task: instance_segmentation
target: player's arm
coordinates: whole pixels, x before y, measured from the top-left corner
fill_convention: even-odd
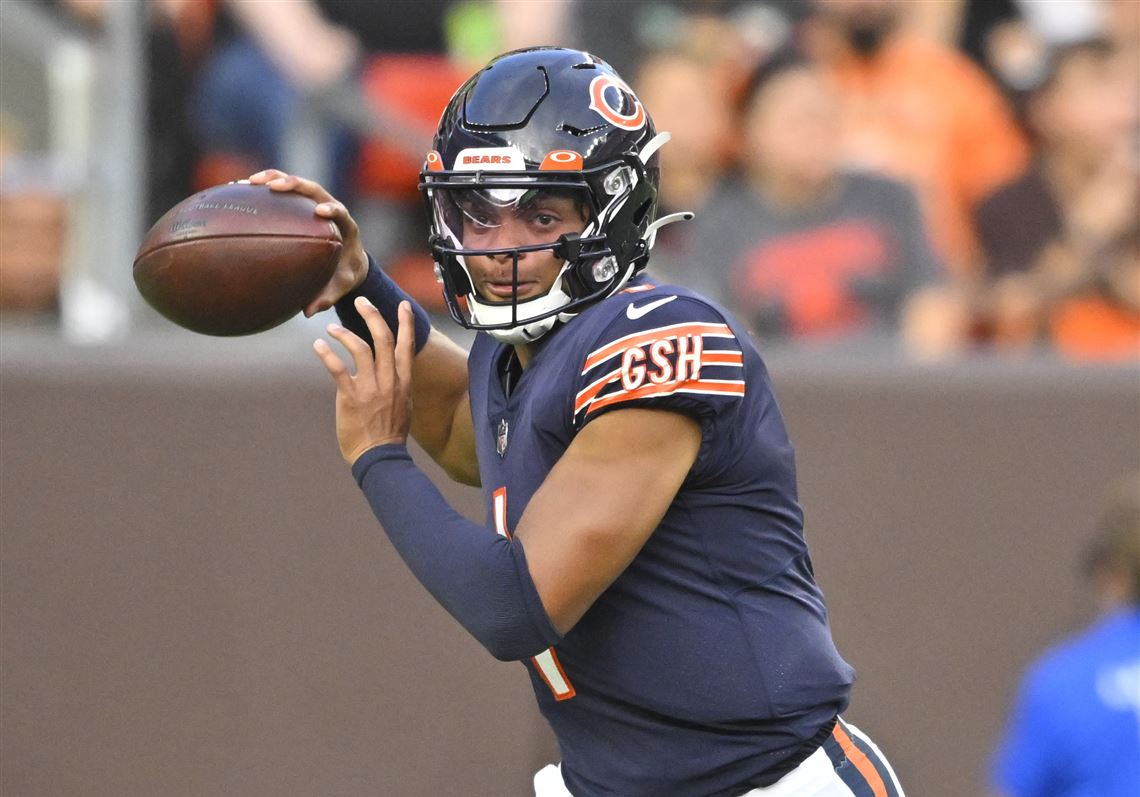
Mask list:
[[[416,410],[412,413],[410,434],[455,481],[477,486],[479,478],[467,390],[466,352],[429,324],[424,314],[416,320],[417,350],[412,366],[411,402]],[[353,300],[359,295],[369,297],[374,305],[389,304],[393,323],[399,298],[389,295],[397,289],[364,252],[356,223],[345,207],[325,189],[313,181],[270,169],[249,177],[251,183],[268,185],[272,190],[298,192],[318,202],[317,213],[337,224],[343,236],[342,257],[331,280],[304,310],[307,317],[335,306],[345,325],[366,340],[371,339],[365,323],[354,308]]]
[[[401,304],[398,340],[393,344],[391,333],[377,312],[360,299],[361,310],[376,343],[374,353],[361,338],[338,326],[329,331],[350,352],[355,368],[354,375],[324,340],[313,345],[337,385],[337,429],[341,450],[389,539],[416,577],[451,614],[496,657],[506,660],[528,658],[557,642],[634,557],[659,522],[696,457],[702,435],[695,421],[675,412],[628,408],[598,417],[580,432],[524,513],[518,537],[510,540],[457,514],[411,459],[404,444],[409,427],[414,331],[409,304]],[[533,569],[528,560],[531,546],[535,557]]]
[[[551,622],[563,634],[573,627],[604,590],[625,570],[659,524],[696,459],[701,441],[701,428],[694,418],[674,411],[631,408],[606,413],[584,427],[529,502],[519,522],[516,538],[525,548],[530,574]]]

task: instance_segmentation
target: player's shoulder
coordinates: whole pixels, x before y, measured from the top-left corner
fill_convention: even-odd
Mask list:
[[[679,326],[696,325],[696,332],[731,332],[729,313],[701,294],[679,285],[657,283],[643,278],[636,281],[592,309],[591,317],[583,316],[595,342],[618,339],[628,335],[645,334],[656,332],[675,332]]]
[[[740,351],[741,347],[737,330],[728,313],[706,297],[682,286],[655,283],[642,278],[592,308],[580,318],[579,339],[585,367],[589,369],[635,348],[646,349],[657,341],[671,341],[692,351],[693,346]]]
[[[639,281],[581,315],[580,344],[574,364],[577,387],[574,404],[574,417],[582,421],[604,409],[635,405],[676,408],[697,414],[715,413],[745,395],[745,351],[725,312],[709,300],[683,287]]]

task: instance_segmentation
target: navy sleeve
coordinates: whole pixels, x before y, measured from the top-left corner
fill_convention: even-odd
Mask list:
[[[561,639],[548,618],[529,573],[522,544],[517,540],[510,540],[457,514],[448,504],[428,478],[418,469],[403,445],[384,445],[368,450],[353,464],[352,471],[392,544],[412,572],[444,608],[499,660],[522,660],[538,654]]]
[[[691,296],[661,295],[656,292],[628,305],[596,338],[579,369],[572,412],[576,429],[603,413],[617,408],[644,407],[675,410],[705,420],[722,414],[738,405],[745,391],[742,347],[723,317],[712,306]]]
[[[365,322],[356,309],[354,303],[356,298],[362,296],[368,299],[380,312],[395,336],[398,326],[398,306],[403,301],[410,301],[415,320],[415,352],[419,352],[427,341],[431,328],[430,319],[425,310],[393,281],[378,265],[368,253],[368,272],[363,283],[340,299],[334,306],[342,325],[372,346],[372,338]]]

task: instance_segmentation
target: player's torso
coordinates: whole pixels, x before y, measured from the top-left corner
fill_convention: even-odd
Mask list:
[[[698,459],[675,501],[641,552],[552,652],[527,664],[541,707],[560,738],[568,780],[582,793],[606,793],[599,784],[626,784],[617,793],[669,793],[673,783],[685,783],[690,794],[712,793],[716,778],[703,784],[698,773],[719,769],[727,784],[735,772],[761,767],[763,755],[779,758],[781,747],[810,732],[844,701],[852,674],[832,647],[823,602],[811,574],[796,497],[792,451],[757,352],[720,313],[681,289],[669,287],[624,293],[596,305],[546,339],[508,395],[499,374],[508,349],[484,337],[473,347],[470,362],[471,403],[487,515],[501,532],[515,528],[530,499],[594,411],[611,411],[622,406],[654,406],[694,414],[702,424],[703,440]],[[646,760],[652,761],[659,781],[643,781]],[[633,792],[630,777],[644,783]]]

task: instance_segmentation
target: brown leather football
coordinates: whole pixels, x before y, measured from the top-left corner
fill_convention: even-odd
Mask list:
[[[140,293],[155,310],[176,324],[199,333],[224,336],[252,334],[277,326],[302,310],[330,280],[339,258],[343,238],[333,222],[315,215],[316,203],[303,195],[240,182],[213,187],[182,201],[155,223],[142,242],[134,262],[134,279]]]

